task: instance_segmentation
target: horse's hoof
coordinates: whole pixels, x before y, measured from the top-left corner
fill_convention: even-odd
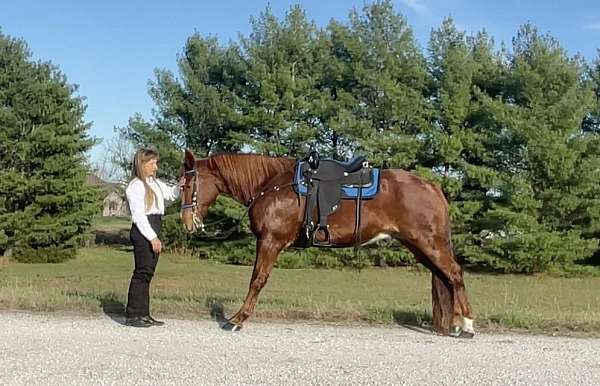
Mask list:
[[[468,331],[462,330],[458,338],[471,339],[473,338],[475,334],[474,332],[470,332]]]
[[[222,329],[226,331],[230,331],[234,332],[238,331],[242,329],[242,325],[237,324],[230,322],[225,322],[221,327]]]
[[[449,336],[457,338],[467,338],[469,339],[474,337],[474,332],[464,330],[461,326],[452,326],[448,334]]]
[[[462,327],[458,326],[452,326],[449,331],[448,334],[449,336],[454,337],[458,337],[462,331]]]

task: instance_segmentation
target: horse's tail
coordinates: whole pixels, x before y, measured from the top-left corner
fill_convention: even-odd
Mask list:
[[[432,272],[432,309],[433,327],[436,332],[443,334],[448,334],[452,322],[453,314],[453,295],[451,287],[446,278],[439,270],[435,269]],[[447,219],[446,227],[447,247],[447,253],[451,254],[451,258],[454,259],[455,254],[453,244],[451,238],[451,229],[449,219]]]
[[[452,294],[444,279],[434,270],[432,273],[432,307],[433,327],[435,331],[441,334],[448,334],[453,315],[453,309]]]

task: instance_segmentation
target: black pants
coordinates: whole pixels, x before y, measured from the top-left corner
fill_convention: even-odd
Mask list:
[[[140,232],[136,225],[133,223],[130,233],[130,239],[133,245],[135,265],[129,288],[126,312],[128,318],[149,315],[149,287],[158,261],[159,255],[153,252],[151,244]],[[153,230],[158,234],[160,230],[162,218],[161,215],[147,215],[148,219]]]

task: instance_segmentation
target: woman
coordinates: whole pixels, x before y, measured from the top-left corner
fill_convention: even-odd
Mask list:
[[[178,197],[183,178],[178,185],[172,186],[167,185],[155,177],[158,166],[159,155],[157,151],[150,149],[140,149],[135,154],[133,164],[133,177],[126,189],[126,196],[130,208],[132,223],[130,238],[134,248],[134,256],[135,266],[129,288],[126,312],[126,325],[137,327],[164,326],[164,322],[156,320],[150,316],[149,307],[149,286],[153,276],[162,247],[162,243],[158,237],[164,212],[165,200],[172,201]]]

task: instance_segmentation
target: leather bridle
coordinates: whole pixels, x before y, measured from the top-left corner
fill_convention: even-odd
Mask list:
[[[198,207],[197,198],[198,192],[197,173],[195,169],[194,169],[183,172],[187,183],[188,177],[192,176],[192,182],[191,180],[192,188],[192,198],[191,202],[187,203],[185,202],[183,196],[181,202],[181,210],[192,209],[192,220],[196,228],[200,229],[202,232],[204,229],[204,224],[200,220],[197,214],[197,205]],[[182,185],[182,191],[184,188]]]

